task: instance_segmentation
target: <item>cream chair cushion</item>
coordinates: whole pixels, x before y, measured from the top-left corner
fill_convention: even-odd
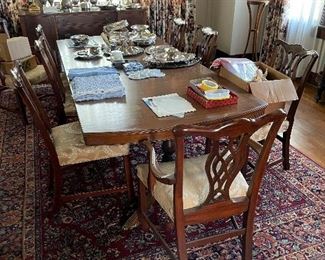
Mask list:
[[[250,138],[257,142],[260,141],[264,140],[266,139],[270,129],[272,123],[270,123],[262,127],[254,133]],[[279,130],[278,133],[283,133],[288,130],[289,125],[289,121],[285,120],[281,125]]]
[[[70,117],[77,116],[77,113],[74,101],[72,97],[71,92],[66,92],[65,95],[64,109],[66,116]]]
[[[205,200],[209,192],[209,182],[205,170],[205,163],[208,155],[201,156],[184,160],[183,198],[183,203],[184,209],[192,208],[201,205]],[[173,186],[163,184],[157,181],[153,190],[153,195],[160,205],[166,212],[172,220],[174,219],[173,208]],[[240,171],[232,183],[229,191],[231,200],[234,200],[245,197],[248,189],[248,185]],[[147,188],[148,170],[148,164],[137,165],[137,174],[139,178]],[[161,171],[164,172],[164,176],[169,175],[173,175],[174,173],[175,162],[168,162],[159,164]]]
[[[47,75],[45,69],[43,65],[37,65],[36,67],[30,70],[25,72],[27,78],[30,82],[32,85],[37,84],[38,84],[47,80]]]
[[[129,152],[129,145],[103,145],[89,146],[85,144],[79,122],[75,122],[71,123],[62,125],[52,128],[51,136],[59,159],[59,164],[62,166],[66,165],[70,165],[109,158],[127,155]]]
[[[69,84],[69,82],[65,74],[64,73],[60,73],[60,77],[64,88],[65,96],[64,109],[66,116],[70,117],[77,116],[77,114],[75,104],[73,99],[72,96]]]

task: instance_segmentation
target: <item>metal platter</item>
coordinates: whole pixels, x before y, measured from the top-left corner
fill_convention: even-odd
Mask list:
[[[168,64],[173,63],[188,62],[192,60],[196,57],[194,53],[190,53],[180,52],[176,49],[176,51],[172,50],[166,51],[168,52],[157,53],[148,56],[144,58],[144,61],[151,63]]]
[[[130,38],[130,40],[136,44],[136,45],[143,46],[148,46],[154,44],[156,39],[156,35],[148,30],[143,30],[145,31],[138,31],[140,32],[134,31],[129,34]]]
[[[85,50],[81,50],[77,51],[74,53],[75,59],[82,60],[93,60],[102,58],[102,54],[99,50],[99,52],[95,54],[90,52],[90,50],[88,49],[83,49]]]
[[[174,51],[178,50],[174,47],[170,45],[157,45],[155,46],[151,46],[146,48],[145,51],[146,54],[151,55],[162,53],[165,53],[171,50]]]
[[[151,68],[168,69],[173,69],[187,67],[193,66],[197,64],[201,61],[201,59],[196,57],[196,58],[187,62],[173,63],[164,63],[166,64],[160,63],[148,63],[148,66]]]
[[[133,56],[141,54],[144,52],[144,49],[138,46],[129,46],[125,47],[122,47],[118,49],[121,50],[124,57]]]

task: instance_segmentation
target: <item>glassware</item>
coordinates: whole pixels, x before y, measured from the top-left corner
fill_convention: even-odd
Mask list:
[[[96,7],[97,1],[98,0],[90,0],[90,4],[91,3],[93,7]]]

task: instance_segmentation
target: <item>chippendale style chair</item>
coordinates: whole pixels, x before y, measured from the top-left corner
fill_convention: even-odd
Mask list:
[[[174,223],[176,228],[177,252],[179,259],[187,259],[187,248],[200,246],[233,237],[242,236],[243,246],[243,255],[245,259],[252,259],[252,248],[253,226],[258,194],[268,157],[277,132],[285,117],[283,110],[279,110],[256,119],[241,119],[217,128],[189,126],[179,126],[174,128],[173,132],[176,145],[176,162],[158,163],[155,157],[155,150],[149,141],[144,142],[149,151],[149,165],[138,165],[137,172],[140,182],[139,186],[140,198],[139,220],[145,230],[150,227],[173,259],[175,257],[168,245],[148,216],[148,201],[156,200]],[[251,135],[263,126],[270,123],[272,124],[262,150],[257,159],[257,164],[250,183],[248,184],[240,171],[247,161],[248,154],[247,149]],[[234,228],[226,233],[216,235],[187,242],[185,234],[185,227],[189,225],[208,222],[220,219],[228,219],[229,217],[232,221]],[[201,136],[211,139],[211,149],[209,154],[184,160],[184,139],[189,136]],[[243,225],[239,226],[234,217],[243,214]]]
[[[282,161],[285,171],[290,169],[289,155],[290,139],[296,112],[309,76],[310,72],[318,57],[318,53],[313,50],[306,50],[301,45],[295,44],[289,44],[281,40],[276,40],[275,43],[276,48],[273,54],[271,61],[269,65],[290,77],[295,85],[298,98],[298,100],[294,101],[289,105],[286,119],[282,125],[276,138],[282,142],[282,157],[278,160],[271,162],[270,165],[276,164]],[[265,139],[269,127],[265,127],[257,134],[252,137],[256,144],[251,144],[256,147],[257,152],[259,150],[257,142]],[[300,78],[299,72],[304,68],[304,69]]]
[[[170,37],[169,41],[170,45],[171,45],[181,51],[184,51],[185,46],[186,26],[186,22],[180,18],[175,18],[171,24],[169,29],[170,31]]]
[[[193,42],[192,46],[189,51],[196,54],[196,56],[201,58],[201,62],[204,66],[209,67],[214,59],[216,54],[217,46],[218,32],[209,27],[203,27],[199,25],[197,25],[195,31]]]
[[[48,76],[49,81],[53,89],[56,98],[58,109],[58,116],[61,122],[65,122],[65,117],[73,117],[77,116],[76,110],[72,96],[68,86],[64,86],[63,81],[62,83],[61,77],[54,60],[50,52],[49,45],[48,47],[46,43],[46,39],[42,36],[35,42],[35,48],[38,52],[42,63],[45,69]]]
[[[50,127],[50,123],[46,113],[43,108],[39,100],[35,94],[21,67],[17,63],[12,72],[14,79],[15,86],[19,95],[28,109],[29,109],[33,118],[35,126],[38,128],[48,150],[50,157],[51,164],[50,173],[51,187],[54,182],[54,201],[53,212],[57,211],[63,203],[78,199],[87,198],[93,196],[98,196],[115,193],[127,192],[130,200],[133,196],[132,178],[130,168],[129,155],[129,145],[110,145],[88,146],[84,143],[82,132],[79,122],[75,122],[57,126],[53,128]],[[112,188],[66,195],[62,194],[63,178],[64,172],[81,166],[85,163],[105,159],[113,158],[123,156],[126,179],[126,185],[118,186],[113,186]]]

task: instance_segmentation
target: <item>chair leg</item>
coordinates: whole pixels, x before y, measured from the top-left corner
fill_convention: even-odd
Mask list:
[[[126,178],[126,182],[128,190],[128,197],[129,201],[132,201],[134,198],[134,193],[133,182],[131,170],[130,159],[129,155],[127,155],[123,157],[124,162],[124,166]]]
[[[148,204],[147,200],[148,198],[146,194],[146,188],[142,182],[140,180],[139,182],[139,206],[138,215],[139,221],[143,230],[147,231],[149,230],[149,226],[144,217],[144,213],[145,215],[148,208]]]
[[[243,259],[248,260],[252,259],[253,238],[253,220],[249,220],[246,213],[244,216],[243,225],[246,229],[245,235],[243,237]]]
[[[62,187],[63,181],[62,176],[62,172],[56,172],[53,168],[54,182],[54,186],[55,184],[54,191],[54,201],[53,210],[52,214],[57,213],[60,208],[62,204]]]
[[[284,170],[289,170],[290,168],[290,157],[289,153],[290,143],[290,138],[291,132],[289,129],[288,131],[283,133],[282,149],[283,165]]]
[[[185,230],[184,221],[180,218],[175,217],[176,236],[177,238],[177,248],[178,258],[181,260],[186,260],[188,259],[187,254],[186,241],[185,234]]]
[[[17,103],[20,116],[23,123],[23,125],[28,125],[28,122],[26,114],[26,109],[24,104],[21,98],[15,89],[15,94]]]

